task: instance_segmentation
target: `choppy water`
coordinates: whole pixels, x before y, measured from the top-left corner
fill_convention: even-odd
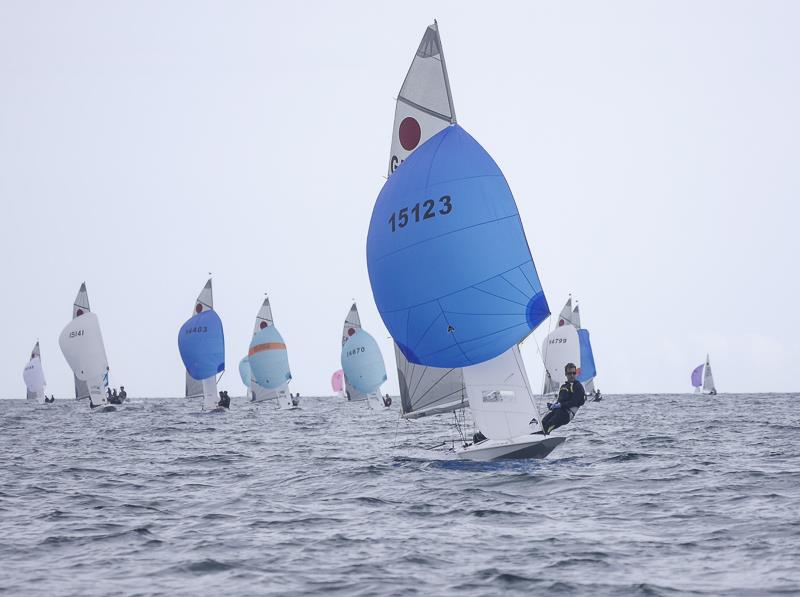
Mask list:
[[[60,400],[53,405],[35,405],[20,401],[0,401],[0,590],[12,594],[207,594],[474,595],[523,594],[546,591],[558,594],[749,594],[800,593],[800,419],[796,395],[722,395],[712,398],[685,396],[612,396],[587,406],[567,429],[570,439],[546,460],[479,464],[455,461],[445,453],[423,449],[453,435],[447,416],[411,424],[398,420],[397,411],[373,413],[363,404],[345,404],[333,398],[305,399],[301,411],[280,411],[235,401],[230,414],[193,415],[199,404],[182,400],[135,400],[115,413],[89,415],[86,404]]]

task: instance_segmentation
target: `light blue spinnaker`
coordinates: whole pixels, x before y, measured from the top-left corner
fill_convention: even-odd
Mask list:
[[[380,350],[374,338],[363,329],[359,329],[351,336],[347,340],[342,347],[341,356],[341,365],[347,379],[358,391],[368,394],[376,391],[387,379],[384,361]]]
[[[276,327],[272,325],[264,328],[253,336],[248,355],[252,377],[258,385],[268,389],[276,389],[289,382],[292,378],[290,371],[286,346],[284,341]]]
[[[589,331],[585,329],[578,329],[578,335],[580,350],[580,372],[577,377],[577,380],[583,383],[594,378],[597,374],[590,339]]]
[[[531,255],[514,199],[503,174],[487,152],[459,125],[452,125],[439,132],[414,151],[386,182],[374,206],[367,243],[367,261],[374,298],[386,326],[406,358],[413,363],[442,368],[462,367],[492,359],[520,342],[550,313]]]
[[[240,360],[239,365],[239,372],[242,382],[247,388],[249,393],[250,389],[251,371],[249,363],[249,357],[246,356]]]
[[[203,380],[214,376],[225,370],[224,355],[224,339],[222,323],[216,312],[212,310],[208,310],[195,315],[185,322],[180,329],[178,339],[179,350],[184,364],[190,376],[196,380]]]

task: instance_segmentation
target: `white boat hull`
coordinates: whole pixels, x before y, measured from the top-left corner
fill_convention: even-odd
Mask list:
[[[468,446],[455,449],[456,455],[462,460],[486,461],[508,459],[521,459],[544,458],[548,455],[559,445],[565,441],[566,437],[533,435],[524,435],[505,440],[496,440],[488,439]]]

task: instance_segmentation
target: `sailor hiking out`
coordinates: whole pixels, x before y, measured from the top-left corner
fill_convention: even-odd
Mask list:
[[[568,363],[565,367],[565,372],[567,381],[562,384],[559,391],[557,402],[548,404],[549,413],[542,420],[542,427],[545,435],[549,434],[555,429],[561,426],[568,424],[574,417],[579,407],[583,406],[586,400],[585,391],[582,384],[576,380],[577,370],[576,364]]]

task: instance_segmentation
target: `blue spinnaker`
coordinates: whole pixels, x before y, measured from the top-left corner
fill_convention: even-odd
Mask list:
[[[366,394],[376,391],[387,378],[385,366],[381,352],[374,338],[363,329],[359,329],[343,344],[341,354],[341,365],[347,380],[359,391]]]
[[[591,347],[589,331],[585,329],[579,329],[578,334],[580,350],[580,372],[577,377],[577,381],[584,382],[596,377],[596,368]]]
[[[397,344],[409,362],[443,368],[464,367],[494,358],[522,340],[550,314],[514,199],[502,172],[486,151],[461,126],[453,125],[436,134],[410,155],[384,185],[374,206],[367,242],[367,260],[373,294],[381,316]]]
[[[222,323],[215,310],[208,310],[195,315],[185,322],[179,330],[178,343],[180,354],[187,371],[194,380],[201,380],[209,378],[225,370],[224,355],[224,339]]]
[[[275,389],[288,382],[292,379],[289,366],[287,349],[284,340],[274,325],[273,325],[262,329],[252,338],[248,355],[251,373],[257,384],[267,389]]]
[[[240,360],[239,365],[239,373],[243,384],[249,389],[251,384],[251,372],[249,362],[249,357],[246,356]]]

